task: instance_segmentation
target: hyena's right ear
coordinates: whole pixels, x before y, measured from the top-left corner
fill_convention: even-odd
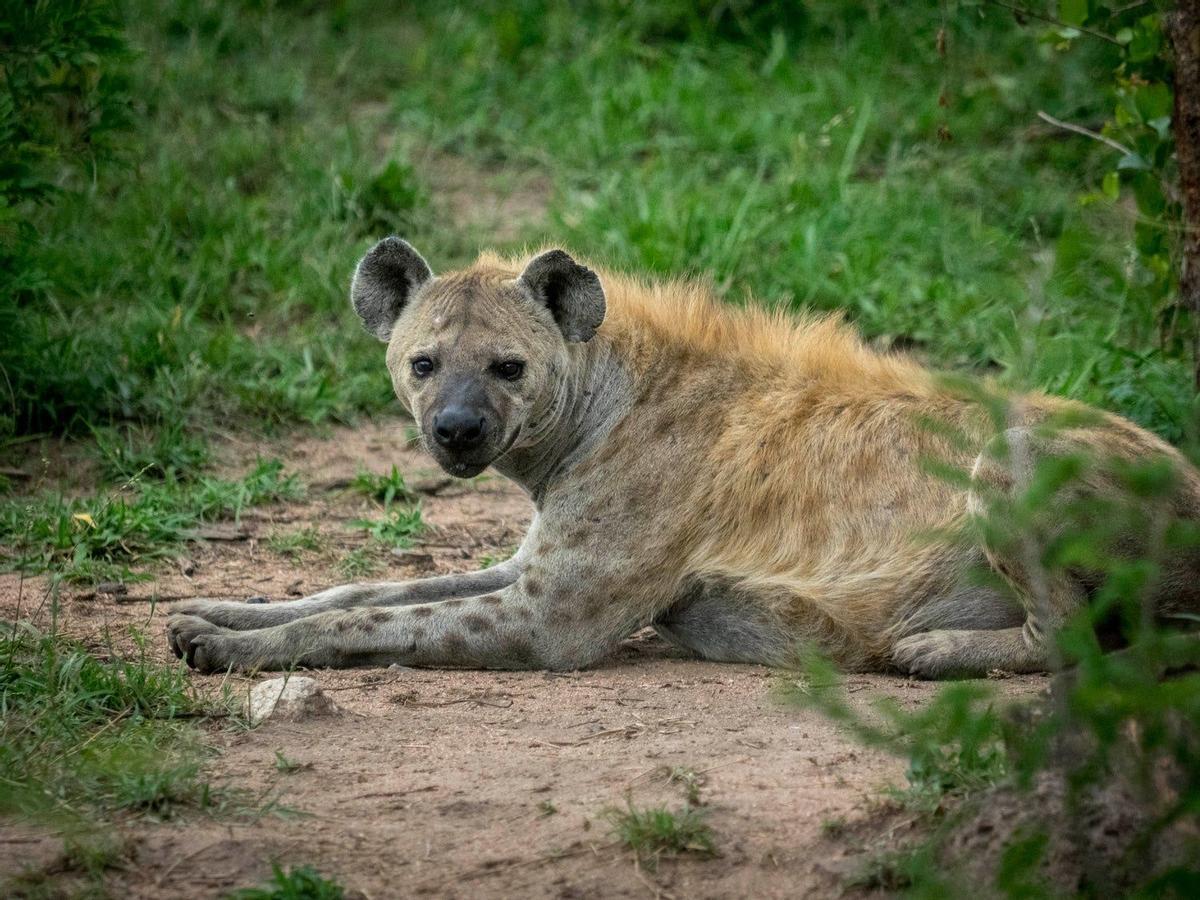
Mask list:
[[[358,264],[352,281],[351,294],[352,303],[366,330],[384,342],[389,340],[393,327],[403,308],[423,285],[433,278],[433,273],[424,259],[409,243],[398,237],[393,236],[383,239],[370,249]]]

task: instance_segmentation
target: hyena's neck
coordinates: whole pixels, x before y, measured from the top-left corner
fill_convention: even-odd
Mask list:
[[[595,450],[632,404],[633,394],[629,373],[607,341],[595,339],[584,344],[573,345],[569,370],[560,382],[558,391],[530,427],[531,432],[494,464],[497,470],[522,486],[537,504],[552,484]]]

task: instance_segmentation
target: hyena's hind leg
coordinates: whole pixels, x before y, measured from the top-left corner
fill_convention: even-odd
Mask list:
[[[655,630],[668,641],[705,659],[716,661],[782,665],[793,648],[794,638],[778,617],[771,613],[769,605],[746,590],[738,588],[732,579],[705,576],[694,580],[687,585],[676,602],[653,622]]]
[[[1061,521],[1055,509],[1046,509],[1040,534],[1021,534],[1003,542],[982,542],[988,565],[1011,586],[1023,609],[1017,618],[1024,621],[1004,627],[984,625],[934,628],[907,635],[893,646],[893,662],[899,669],[927,678],[983,675],[990,671],[1035,672],[1051,668],[1049,644],[1054,632],[1088,602],[1088,588],[1068,571],[1049,572],[1040,565],[1043,542]],[[1015,498],[1028,488],[1038,459],[1044,458],[1049,448],[1043,446],[1030,428],[1011,428],[992,442],[977,459],[972,470],[972,486],[967,500],[970,513],[977,519],[988,514],[992,501]],[[998,605],[1005,600],[987,588],[973,589],[991,594]]]

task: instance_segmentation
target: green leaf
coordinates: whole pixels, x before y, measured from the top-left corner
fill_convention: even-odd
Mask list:
[[[1104,177],[1102,183],[1102,190],[1103,194],[1113,200],[1118,198],[1120,189],[1119,176],[1116,171],[1109,171]]]
[[[1139,20],[1134,27],[1132,39],[1127,48],[1128,57],[1131,62],[1143,62],[1155,58],[1160,51],[1162,40],[1161,26],[1159,16],[1146,16]]]
[[[1156,217],[1162,215],[1166,206],[1166,200],[1160,180],[1151,173],[1139,172],[1132,178],[1131,183],[1139,211],[1144,215],[1150,217]]]
[[[1087,0],[1059,0],[1059,19],[1069,25],[1083,25],[1087,19],[1089,11]]]
[[[1171,92],[1165,83],[1152,83],[1139,88],[1133,95],[1135,106],[1140,117],[1145,122],[1171,115],[1173,103]]]
[[[1118,161],[1117,168],[1120,172],[1129,170],[1138,171],[1149,171],[1151,167],[1148,161],[1143,157],[1136,153],[1131,153],[1124,156]]]
[[[1162,229],[1152,224],[1144,223],[1138,223],[1135,227],[1135,243],[1139,252],[1143,257],[1152,256],[1162,251],[1164,244],[1164,238]]]

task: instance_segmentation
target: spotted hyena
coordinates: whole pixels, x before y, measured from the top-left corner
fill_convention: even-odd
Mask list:
[[[790,317],[720,304],[696,281],[649,281],[591,269],[557,249],[518,262],[486,254],[466,270],[437,276],[412,246],[395,237],[380,241],[359,263],[350,293],[366,329],[387,344],[386,363],[397,395],[419,425],[424,444],[446,472],[468,478],[492,466],[528,491],[537,513],[515,557],[493,569],[408,582],[346,585],[294,602],[260,605],[199,600],[179,605],[167,624],[170,647],[199,670],[381,664],[571,669],[594,663],[635,630],[651,624],[667,638],[707,659],[780,664],[802,640],[815,640],[847,668],[902,670],[926,676],[1047,667],[1047,634],[1084,603],[1095,586],[1084,571],[1048,576],[1015,544],[972,538],[968,527],[988,496],[1012,494],[1027,483],[1039,458],[1076,449],[1121,460],[1162,457],[1181,474],[1169,515],[1200,519],[1200,478],[1170,446],[1125,421],[1037,394],[1014,399],[1001,435],[977,398],[903,357],[874,352],[835,318]],[[1159,580],[1161,601],[1177,608],[1200,609],[1200,557],[1178,553]],[[1099,468],[1082,478],[1079,490],[1105,494],[1114,478]],[[989,564],[1013,589],[982,586],[970,573]],[[958,481],[930,472],[930,458],[971,474]],[[1041,427],[1049,420],[1078,414],[1075,423],[1053,432]],[[1125,534],[1118,543],[1137,552],[1145,535]]]

